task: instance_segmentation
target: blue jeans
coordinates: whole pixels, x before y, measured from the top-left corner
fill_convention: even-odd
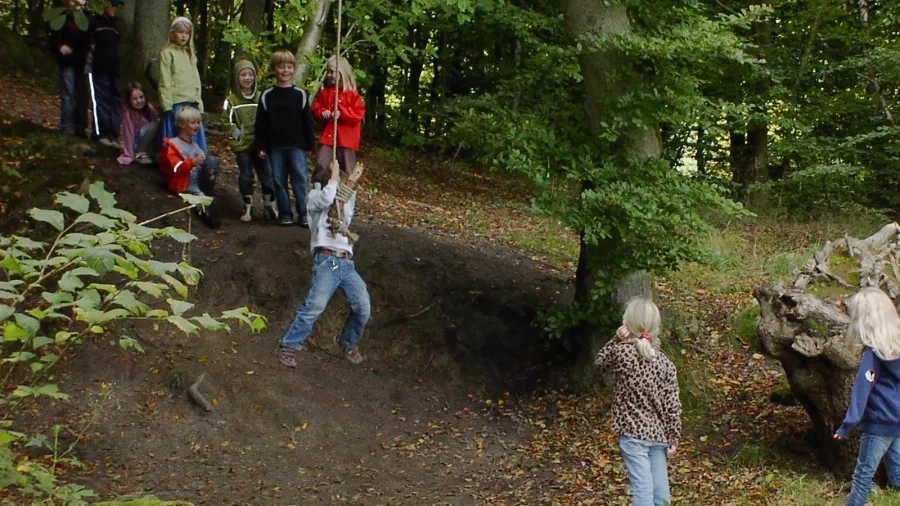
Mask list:
[[[70,66],[59,67],[60,77],[60,129],[63,133],[84,135],[87,127],[87,92],[85,78],[81,69]]]
[[[273,196],[275,192],[272,178],[272,174],[267,160],[259,158],[258,155],[251,150],[234,152],[239,171],[239,176],[238,185],[239,191],[242,196],[250,196],[253,194],[254,170],[255,170],[263,195],[268,196]]]
[[[671,498],[669,490],[667,470],[667,454],[668,444],[642,440],[620,435],[619,444],[631,486],[632,506],[664,506],[670,504]]]
[[[288,184],[290,178],[290,186],[293,191],[298,217],[302,220],[307,216],[306,201],[308,178],[308,169],[305,151],[299,148],[283,148],[274,150],[268,153],[273,174],[275,194],[279,212],[279,216],[293,216],[288,191]]]
[[[865,506],[870,489],[873,477],[883,456],[887,473],[889,485],[896,489],[900,483],[900,437],[881,436],[872,434],[861,433],[860,447],[856,466],[852,477],[850,493],[846,505],[851,506]]]
[[[345,349],[352,349],[358,345],[370,314],[370,300],[365,283],[356,271],[352,260],[316,253],[313,259],[313,271],[308,293],[305,300],[299,305],[291,322],[281,342],[282,346],[299,350],[312,331],[315,322],[324,310],[336,290],[341,289],[344,293],[350,310],[338,340],[339,345]]]

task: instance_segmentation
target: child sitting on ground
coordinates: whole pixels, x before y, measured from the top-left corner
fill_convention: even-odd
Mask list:
[[[370,301],[365,282],[355,270],[352,239],[334,229],[339,225],[334,217],[329,217],[329,211],[337,197],[341,178],[339,161],[331,162],[330,171],[315,171],[313,178],[313,186],[309,193],[307,203],[309,224],[311,235],[310,247],[313,253],[313,272],[306,298],[299,306],[276,351],[281,362],[288,367],[297,367],[295,353],[302,350],[303,344],[312,332],[314,324],[337,289],[343,290],[350,311],[341,333],[335,337],[335,344],[341,348],[349,361],[357,365],[364,360],[357,348],[370,314]],[[355,190],[347,199],[342,208],[341,217],[344,230],[349,227],[354,209],[356,194]]]
[[[167,182],[167,188],[175,194],[188,193],[213,197],[216,177],[218,172],[218,161],[214,156],[206,154],[193,140],[200,128],[201,116],[200,111],[188,105],[178,110],[174,118],[178,132],[177,137],[164,139],[159,168]],[[218,217],[208,208],[204,210],[199,210],[200,216],[211,226],[215,228],[219,225]]]
[[[126,104],[123,108],[122,117],[122,152],[117,160],[122,165],[129,165],[133,161],[140,164],[152,164],[153,161],[148,153],[152,152],[153,148],[156,143],[159,121],[157,111],[147,100],[139,82],[133,82],[126,95]]]
[[[858,457],[846,506],[862,506],[866,504],[873,477],[883,457],[889,485],[896,489],[900,488],[900,398],[896,395],[900,385],[900,320],[895,305],[888,295],[878,288],[868,287],[862,289],[852,297],[848,306],[850,321],[847,331],[847,339],[854,344],[863,346],[858,372],[851,392],[850,403],[843,422],[834,435],[834,439],[845,439],[849,431],[858,425],[861,435]]]
[[[668,456],[674,453],[682,431],[680,398],[675,366],[659,348],[660,315],[657,306],[649,300],[636,297],[627,304],[622,325],[615,337],[598,352],[594,363],[599,369],[612,372],[615,380],[612,411],[612,430],[619,435],[619,445],[630,483],[633,506],[660,506],[671,502],[667,471]]]

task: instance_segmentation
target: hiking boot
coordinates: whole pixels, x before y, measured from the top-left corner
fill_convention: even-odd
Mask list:
[[[244,213],[239,219],[243,222],[250,222],[252,218],[251,216],[252,206],[252,196],[248,195],[243,196],[244,208],[245,208]]]
[[[281,363],[287,367],[296,368],[297,364],[295,354],[302,350],[299,350],[281,345],[279,344],[275,351]]]
[[[265,217],[271,220],[278,220],[278,210],[277,205],[272,195],[264,195],[264,213]]]
[[[293,221],[293,216],[289,215],[283,215],[279,220],[279,225],[284,226],[291,226],[295,223]]]

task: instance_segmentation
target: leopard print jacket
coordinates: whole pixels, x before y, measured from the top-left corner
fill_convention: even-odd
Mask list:
[[[614,433],[642,440],[666,443],[670,446],[676,446],[681,436],[682,426],[681,418],[682,410],[680,403],[676,367],[659,349],[656,360],[644,360],[638,353],[631,339],[620,343],[613,339],[598,352],[595,361],[596,366],[602,370],[613,373],[615,380],[612,413],[612,429]]]

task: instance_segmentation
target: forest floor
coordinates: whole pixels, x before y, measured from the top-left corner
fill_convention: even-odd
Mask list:
[[[224,161],[219,188],[224,214],[223,226],[215,231],[193,222],[192,261],[205,275],[192,301],[209,313],[244,305],[268,317],[268,328],[255,336],[241,331],[186,336],[174,330],[136,325],[121,331],[137,336],[147,352],[128,355],[102,338],[87,342],[62,366],[57,382],[73,397],[68,403],[40,403],[17,420],[33,433],[61,422],[84,437],[75,450],[85,469],[61,469],[66,478],[89,485],[105,498],[144,493],[201,504],[429,504],[544,504],[627,505],[627,480],[609,424],[609,393],[567,394],[555,374],[571,359],[562,343],[545,339],[532,323],[539,310],[570,302],[577,238],[546,218],[531,214],[529,187],[511,178],[429,155],[363,146],[359,155],[367,168],[354,228],[362,235],[355,261],[372,294],[373,315],[360,349],[368,359],[359,367],[342,359],[330,341],[346,313],[338,299],[329,306],[294,371],[280,365],[273,351],[309,280],[308,230],[261,221],[240,222],[236,169],[223,138],[211,137],[210,146]],[[844,492],[814,461],[805,434],[810,425],[802,408],[772,403],[770,395],[786,389],[782,370],[754,350],[754,309],[751,291],[763,281],[786,275],[816,245],[849,230],[850,225],[807,226],[756,220],[724,227],[709,243],[723,254],[716,265],[689,265],[657,283],[659,302],[666,314],[668,349],[679,367],[686,420],[685,436],[669,467],[673,498],[676,505],[836,504]],[[27,230],[21,215],[30,205],[45,205],[55,190],[82,188],[85,179],[103,179],[124,207],[143,219],[160,215],[180,205],[163,187],[154,168],[116,166],[114,153],[55,135],[56,99],[20,81],[0,80],[5,93],[0,106],[0,230]],[[208,414],[190,402],[182,384],[206,372],[203,389],[216,405]],[[173,215],[159,224],[188,227],[185,215]],[[171,247],[161,247],[159,255],[175,255]]]

